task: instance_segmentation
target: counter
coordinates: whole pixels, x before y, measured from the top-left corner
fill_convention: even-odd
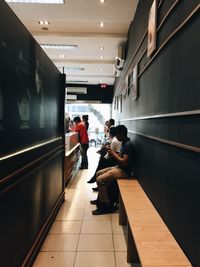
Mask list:
[[[78,163],[80,156],[79,144],[78,137],[78,133],[75,132],[65,133],[65,160],[64,171],[65,185],[67,185],[71,178],[75,173],[78,167]]]

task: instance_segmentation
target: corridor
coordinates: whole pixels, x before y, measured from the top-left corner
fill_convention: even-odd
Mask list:
[[[92,191],[93,184],[87,184],[87,180],[92,176],[98,161],[98,155],[94,147],[91,147],[88,152],[89,164],[89,169],[78,171],[77,175],[73,178],[66,189],[65,201],[52,226],[41,250],[33,266],[36,267],[123,267],[134,266],[126,263],[126,245],[122,227],[118,223],[118,213],[98,216],[93,216],[91,212],[95,207],[88,202],[93,199],[96,199],[97,193]]]

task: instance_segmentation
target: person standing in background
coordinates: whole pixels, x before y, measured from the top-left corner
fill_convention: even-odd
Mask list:
[[[89,127],[89,121],[88,123],[89,118],[88,115],[83,115],[82,118],[82,120],[85,124],[87,131]]]
[[[82,158],[82,160],[81,164],[80,169],[88,169],[88,164],[87,151],[89,147],[89,140],[88,136],[87,129],[84,122],[81,122],[81,120],[79,116],[78,116],[76,117],[75,117],[73,121],[74,121],[75,125],[74,131],[77,132],[78,132],[79,136],[80,150]]]

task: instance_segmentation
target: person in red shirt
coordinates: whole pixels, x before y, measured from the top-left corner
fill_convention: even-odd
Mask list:
[[[78,132],[79,136],[80,150],[82,158],[82,160],[81,164],[80,169],[88,169],[88,164],[87,151],[89,147],[89,140],[88,136],[87,129],[84,122],[83,123],[78,115],[77,117],[75,117],[73,121],[74,121],[75,125],[74,131]]]

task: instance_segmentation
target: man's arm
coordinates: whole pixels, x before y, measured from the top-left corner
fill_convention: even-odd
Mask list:
[[[124,167],[128,165],[129,157],[129,155],[125,154],[124,153],[123,158],[119,156],[119,154],[114,151],[110,148],[107,148],[107,151],[109,155],[117,160],[120,165],[124,166]]]
[[[80,130],[80,126],[79,125],[75,125],[74,130],[75,132],[79,132]]]

